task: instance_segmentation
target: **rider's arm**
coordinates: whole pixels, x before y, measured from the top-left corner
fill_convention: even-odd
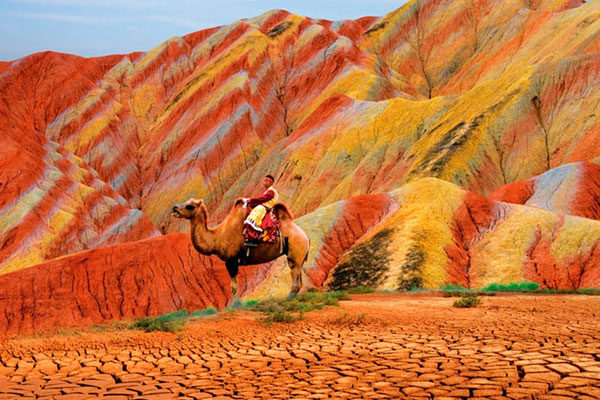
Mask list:
[[[274,198],[274,194],[273,190],[267,190],[267,191],[262,194],[262,195],[257,197],[251,198],[248,201],[248,205],[252,208],[253,208]]]

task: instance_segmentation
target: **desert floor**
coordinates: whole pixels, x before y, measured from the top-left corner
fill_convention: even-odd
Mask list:
[[[50,336],[17,338],[0,343],[0,399],[86,399],[99,397],[116,399],[227,398],[243,399],[398,398],[460,399],[469,398],[514,399],[600,399],[600,296],[550,295],[503,295],[482,298],[483,302],[478,308],[460,309],[452,307],[453,299],[430,293],[404,294],[377,293],[351,296],[352,300],[340,302],[340,306],[306,314],[302,321],[288,324],[278,323],[269,326],[256,320],[262,315],[245,311],[228,312],[190,323],[179,333],[147,333],[127,330],[97,333],[64,333]]]

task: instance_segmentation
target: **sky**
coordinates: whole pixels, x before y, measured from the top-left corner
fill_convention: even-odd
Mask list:
[[[254,17],[272,9],[284,9],[304,16],[333,20],[354,19],[364,16],[381,16],[400,7],[406,0],[180,0],[0,0],[0,61],[14,60],[35,52],[50,50],[89,57],[149,50],[173,36],[180,36],[206,28],[228,24],[240,19]]]

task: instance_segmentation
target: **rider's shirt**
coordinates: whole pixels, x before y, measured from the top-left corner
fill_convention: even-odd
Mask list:
[[[271,186],[260,196],[252,198],[248,200],[248,205],[252,208],[262,204],[266,209],[272,209],[278,200],[278,194],[276,190]]]

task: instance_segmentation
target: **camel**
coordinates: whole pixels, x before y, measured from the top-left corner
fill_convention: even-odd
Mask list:
[[[243,199],[236,199],[232,210],[216,228],[208,228],[208,212],[203,200],[191,198],[187,202],[175,205],[172,210],[172,217],[189,219],[191,240],[195,250],[204,255],[216,255],[225,262],[227,270],[231,279],[231,291],[236,300],[238,288],[237,277],[239,266],[265,263],[273,260],[283,255],[287,255],[287,260],[291,271],[292,285],[288,298],[294,297],[300,290],[302,286],[302,268],[308,257],[310,241],[307,235],[299,226],[294,223],[292,215],[283,203],[277,203],[273,208],[274,213],[279,222],[280,230],[279,240],[274,243],[262,243],[248,251],[244,244],[245,240],[242,233],[244,221],[250,211]]]

